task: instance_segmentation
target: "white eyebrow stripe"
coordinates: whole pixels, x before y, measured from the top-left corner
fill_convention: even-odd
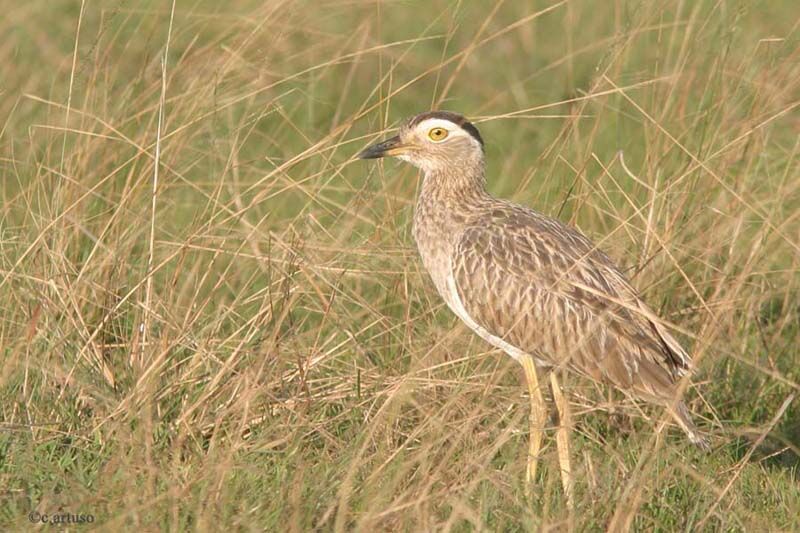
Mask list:
[[[467,133],[459,125],[449,120],[438,118],[430,118],[422,121],[414,127],[421,129],[419,130],[428,131],[433,128],[440,127],[445,129],[452,133],[456,132]]]

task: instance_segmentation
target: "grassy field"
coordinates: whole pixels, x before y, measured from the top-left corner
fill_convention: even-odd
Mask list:
[[[733,531],[800,530],[800,226],[800,12],[795,1],[375,1],[247,0],[162,2],[40,0],[6,4],[0,23],[0,350],[0,530],[25,530],[65,513],[94,520],[68,528],[226,531],[508,531],[543,530]],[[685,399],[714,444],[711,454],[694,449],[675,427],[661,425],[663,413],[572,375],[566,384],[576,418],[572,439],[577,507],[567,510],[559,482],[552,430],[533,495],[524,491],[528,404],[518,365],[470,333],[444,306],[417,258],[409,229],[419,177],[408,165],[355,161],[352,156],[412,114],[432,108],[457,110],[476,120],[487,142],[490,191],[578,225],[623,266],[649,303],[674,325],[699,367]]]

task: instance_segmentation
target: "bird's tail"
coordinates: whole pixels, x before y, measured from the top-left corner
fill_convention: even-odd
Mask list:
[[[693,423],[690,412],[682,401],[670,408],[670,412],[678,424],[684,431],[687,435],[688,439],[696,446],[705,451],[710,451],[710,446],[706,437],[699,432]]]

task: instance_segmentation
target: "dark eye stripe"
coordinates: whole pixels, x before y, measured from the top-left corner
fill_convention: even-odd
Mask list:
[[[462,129],[468,132],[474,139],[478,141],[482,148],[484,145],[483,140],[477,128],[473,124],[469,122],[465,122],[465,123],[461,125]]]

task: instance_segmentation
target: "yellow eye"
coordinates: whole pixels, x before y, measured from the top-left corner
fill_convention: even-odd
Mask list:
[[[431,140],[436,142],[444,140],[448,136],[449,132],[445,128],[439,127],[435,127],[428,132],[428,136]]]

